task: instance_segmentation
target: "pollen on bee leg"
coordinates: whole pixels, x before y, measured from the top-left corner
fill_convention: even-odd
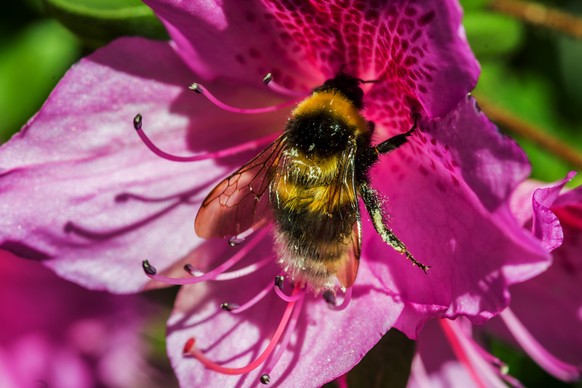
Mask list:
[[[134,118],[133,123],[134,128],[140,138],[147,148],[160,158],[175,162],[192,162],[210,159],[218,159],[239,154],[246,151],[257,149],[273,141],[278,136],[274,135],[269,135],[258,139],[243,143],[233,147],[223,149],[215,152],[211,152],[197,155],[187,156],[182,156],[171,154],[162,150],[154,144],[154,143],[146,134],[142,129],[143,123],[143,117],[141,114],[137,114]]]
[[[156,268],[150,264],[148,260],[144,260],[142,263],[142,267],[146,275],[152,279],[168,284],[182,285],[199,283],[203,281],[214,280],[216,279],[227,270],[242,260],[265,236],[269,229],[263,229],[258,233],[243,247],[239,251],[226,261],[214,269],[199,276],[183,278],[174,278],[157,274]],[[193,266],[186,264],[183,268],[189,273],[194,273],[195,270]],[[238,277],[245,275],[243,274]],[[235,278],[231,276],[230,278]]]
[[[208,369],[221,373],[229,375],[240,375],[248,373],[256,369],[272,354],[290,322],[297,321],[291,317],[296,317],[298,313],[292,314],[296,309],[299,310],[302,302],[293,301],[288,303],[275,332],[268,345],[262,353],[255,359],[245,366],[236,368],[226,367],[215,362],[209,359],[199,350],[195,346],[195,339],[191,338],[184,344],[184,355],[192,356],[202,363]],[[283,341],[287,341],[285,347],[288,341],[287,334],[283,337]]]
[[[197,83],[192,83],[189,87],[189,89],[195,92],[204,96],[212,103],[221,109],[230,112],[234,113],[247,114],[259,114],[273,112],[295,104],[297,101],[293,100],[270,106],[258,108],[240,108],[229,105],[221,101],[211,93],[208,90],[208,89],[201,84]]]

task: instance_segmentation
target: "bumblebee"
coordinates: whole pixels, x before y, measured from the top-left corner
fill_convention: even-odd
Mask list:
[[[348,288],[355,282],[361,250],[361,221],[358,198],[362,199],[377,232],[385,242],[425,272],[430,268],[417,261],[404,245],[386,225],[386,221],[377,192],[369,186],[369,169],[382,155],[391,152],[404,144],[417,127],[418,116],[414,116],[414,124],[408,132],[394,136],[375,146],[370,143],[375,124],[366,120],[362,114],[364,93],[360,86],[363,80],[341,73],[312,91],[311,95],[297,105],[292,112],[283,134],[253,159],[216,186],[203,202],[195,221],[195,232],[202,238],[241,236],[251,233],[270,219],[274,220],[276,253],[284,270],[296,285],[308,287],[316,293]]]

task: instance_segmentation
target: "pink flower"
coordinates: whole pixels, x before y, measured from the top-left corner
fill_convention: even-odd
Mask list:
[[[174,41],[167,43],[125,37],[84,59],[66,75],[37,116],[0,151],[0,200],[9,205],[1,221],[0,246],[17,254],[39,260],[65,278],[91,288],[127,293],[161,285],[145,277],[139,266],[147,258],[158,270],[155,278],[190,284],[201,279],[233,279],[182,286],[168,324],[168,352],[182,385],[254,385],[260,376],[272,370],[271,381],[289,386],[320,385],[350,370],[390,327],[396,326],[412,337],[430,317],[464,315],[479,323],[497,314],[508,302],[508,285],[528,279],[547,267],[550,258],[531,235],[525,234],[509,212],[508,200],[512,191],[530,172],[525,156],[515,143],[501,135],[466,95],[475,84],[479,68],[464,39],[458,3],[449,0],[437,6],[432,2],[304,2],[290,3],[274,1],[230,2],[222,6],[206,2],[147,1],[166,25]],[[257,107],[294,101],[340,72],[376,83],[365,84],[365,118],[376,122],[374,144],[412,128],[412,113],[420,114],[419,127],[404,146],[381,159],[371,172],[372,186],[385,197],[391,227],[418,259],[432,267],[428,276],[384,244],[364,214],[361,261],[355,286],[346,292],[347,309],[332,311],[322,298],[302,291],[291,297],[270,292],[275,275],[284,274],[274,255],[268,227],[232,249],[223,241],[203,240],[193,235],[192,221],[204,198],[215,184],[256,155],[265,137],[272,139],[283,130],[290,109],[268,109],[260,115],[210,102],[186,89],[192,81],[203,81],[206,97],[210,91],[233,106]],[[171,163],[155,157],[131,131],[131,120],[138,113],[144,114],[144,131],[160,149],[178,155],[196,154],[197,163]],[[263,296],[249,311],[223,312],[220,307],[224,302],[246,307]],[[210,359],[230,369],[245,365],[242,376],[230,376]],[[266,363],[253,362],[267,348],[275,351]],[[259,79],[270,70],[276,81],[266,88]],[[224,272],[237,257],[244,260]]]
[[[0,251],[0,269],[4,277],[0,285],[0,320],[2,327],[0,334],[0,386],[4,388],[14,388],[42,386],[79,388],[100,386],[115,387],[134,386],[149,387],[153,386],[154,371],[146,362],[147,347],[143,340],[142,328],[145,316],[155,312],[148,304],[134,296],[115,296],[101,292],[89,291],[62,279],[38,263],[16,258],[4,251]]]
[[[483,327],[473,327],[466,321],[439,320],[425,326],[419,338],[417,354],[414,361],[409,387],[440,386],[505,386],[504,381],[516,386],[521,384],[506,373],[512,371],[501,361],[490,354],[478,339],[492,335],[522,347],[540,366],[560,380],[571,381],[579,380],[582,372],[582,318],[582,297],[579,292],[582,272],[580,253],[582,238],[582,187],[560,194],[567,182],[573,177],[571,175],[557,184],[541,186],[539,182],[527,181],[519,185],[512,199],[512,208],[516,217],[525,229],[530,229],[545,249],[552,251],[553,263],[550,268],[537,277],[511,287],[511,304]]]

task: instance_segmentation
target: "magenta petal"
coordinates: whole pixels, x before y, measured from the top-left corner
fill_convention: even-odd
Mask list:
[[[302,61],[301,55],[292,54],[294,50],[289,44],[285,44],[280,40],[285,38],[287,43],[291,37],[275,24],[274,15],[270,12],[258,1],[244,2],[229,2],[225,4],[203,1],[191,1],[185,2],[169,0],[145,0],[164,23],[171,36],[177,52],[186,64],[196,72],[206,79],[226,77],[260,85],[263,77],[270,71],[275,75],[278,83],[291,88],[307,91],[324,80],[321,71]]]
[[[158,16],[164,21],[180,55],[190,67],[206,77],[228,76],[251,82],[258,80],[268,72],[272,72],[276,81],[288,88],[305,91],[342,71],[364,79],[380,81],[368,105],[370,110],[380,109],[386,118],[402,113],[400,108],[409,97],[418,100],[430,117],[440,116],[452,109],[465,94],[474,88],[479,72],[479,66],[466,41],[461,24],[461,9],[456,1],[445,1],[438,5],[427,0],[414,4],[403,1],[393,1],[383,5],[358,1],[347,1],[342,4],[332,1],[310,2],[254,1],[225,3],[221,5],[200,1],[146,0]]]
[[[562,228],[558,218],[551,209],[551,207],[559,196],[560,192],[564,187],[573,177],[576,174],[572,171],[566,178],[556,184],[543,188],[539,188],[534,191],[532,197],[532,213],[531,226],[532,232],[540,241],[542,245],[547,251],[551,251],[560,246],[564,238]],[[527,205],[523,207],[530,208]]]
[[[531,280],[511,287],[512,300],[511,307],[513,314],[525,328],[527,335],[534,339],[536,343],[530,341],[533,348],[542,348],[535,356],[539,363],[557,377],[567,381],[579,378],[582,368],[582,297],[579,286],[582,282],[582,262],[580,254],[582,250],[582,188],[579,187],[555,198],[553,195],[546,204],[558,217],[563,229],[564,239],[562,245],[553,251],[554,262],[548,270]],[[562,188],[564,181],[550,187]],[[562,365],[553,358],[572,365]],[[544,352],[548,352],[553,357],[544,357]],[[539,189],[536,193],[542,192],[548,189]],[[496,330],[495,325],[488,328]]]
[[[551,207],[564,187],[566,183],[572,179],[575,173],[571,172],[567,177],[559,182],[551,184],[545,184],[532,180],[528,180],[521,183],[512,195],[510,206],[515,217],[522,226],[526,229],[530,229],[532,233],[540,242],[543,247],[549,252],[561,245],[563,240],[563,233],[562,228],[558,219]]]
[[[220,303],[228,302],[241,304],[249,300],[264,287],[271,284],[278,270],[275,264],[270,269],[226,283],[206,283],[199,285],[183,287],[179,294],[175,309],[168,322],[168,351],[175,371],[183,386],[256,386],[265,365],[244,376],[228,376],[204,368],[198,360],[181,355],[187,339],[196,337],[196,345],[210,359],[235,367],[244,366],[262,352],[279,321],[285,305],[273,292],[247,312],[236,315],[220,310]],[[331,311],[322,299],[307,295],[298,323],[289,346],[271,373],[271,386],[319,386],[330,381],[351,369],[391,326],[401,311],[401,305],[383,293],[380,283],[372,276],[366,263],[362,262],[350,305],[345,311]],[[270,248],[264,247],[265,254],[270,254]]]
[[[136,296],[117,296],[101,292],[89,291],[60,278],[39,263],[17,258],[0,249],[0,270],[2,277],[0,284],[0,321],[2,325],[0,332],[0,386],[4,388],[37,387],[43,382],[50,387],[66,387],[77,388],[101,386],[136,386],[149,387],[153,374],[145,359],[147,351],[142,334],[144,319],[151,314],[160,312]]]
[[[133,117],[138,113],[144,114],[144,128],[159,146],[171,152],[186,155],[238,144],[273,129],[271,114],[259,119],[226,113],[186,88],[194,76],[181,62],[167,43],[128,38],[115,42],[84,59],[67,73],[41,110],[22,131],[0,149],[0,201],[9,205],[3,213],[0,231],[0,246],[21,256],[40,260],[63,276],[87,287],[127,292],[138,290],[148,281],[141,268],[141,260],[148,259],[161,270],[186,255],[202,241],[194,235],[193,221],[200,202],[214,183],[250,157],[248,152],[240,158],[228,158],[226,165],[212,160],[188,164],[164,161],[151,153],[139,139],[132,126]],[[224,84],[210,84],[208,88],[224,90]],[[258,104],[265,98],[256,93]]]
[[[444,314],[451,317],[461,314],[469,316],[474,322],[481,322],[499,313],[508,303],[507,287],[511,284],[528,279],[547,268],[551,259],[548,254],[531,235],[525,233],[513,217],[508,206],[510,193],[529,172],[529,166],[523,153],[513,141],[499,133],[495,127],[477,108],[472,98],[463,100],[454,111],[442,119],[422,122],[420,131],[411,136],[409,144],[384,157],[372,174],[374,187],[388,199],[386,208],[393,230],[405,243],[418,260],[432,267],[427,275],[412,266],[403,257],[387,247],[369,227],[364,228],[363,260],[371,260],[375,275],[382,278],[386,287],[401,296],[407,307],[396,326],[413,337],[423,321],[435,315]]]

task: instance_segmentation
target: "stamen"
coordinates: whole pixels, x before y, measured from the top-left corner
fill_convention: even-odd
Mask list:
[[[246,142],[230,148],[223,149],[219,151],[190,156],[180,156],[171,154],[164,151],[157,147],[142,129],[142,114],[137,114],[134,119],[134,128],[142,141],[155,155],[164,159],[175,162],[192,162],[210,159],[216,159],[236,155],[246,151],[257,149],[275,140],[278,135],[274,134]]]
[[[336,298],[335,293],[331,290],[325,290],[322,295],[327,304],[335,306],[336,304]]]
[[[244,114],[258,114],[272,112],[276,111],[289,106],[294,105],[297,101],[292,100],[288,101],[275,105],[259,108],[240,108],[234,107],[225,103],[221,101],[213,95],[202,85],[198,83],[194,83],[189,86],[189,89],[195,91],[196,93],[204,95],[211,102],[223,110],[235,113]]]
[[[291,296],[287,295],[282,291],[281,287],[277,284],[277,279],[276,282],[274,289],[276,294],[284,301],[289,303],[290,302],[294,302],[303,297],[305,292],[304,290],[300,291],[299,293],[295,292],[296,288],[294,288],[294,292]]]
[[[243,312],[247,310],[252,307],[265,297],[268,293],[272,291],[273,286],[271,282],[267,286],[251,299],[247,302],[242,305],[238,306],[239,305],[233,304],[238,307],[228,310],[226,310],[234,314],[238,314]],[[231,303],[224,303],[230,305],[234,305]]]
[[[534,360],[544,369],[559,379],[568,382],[572,382],[577,380],[582,375],[582,368],[577,367],[557,359],[536,340],[508,307],[500,315],[503,321],[517,341],[528,354]]]
[[[241,249],[234,255],[232,257],[216,268],[200,276],[189,278],[173,278],[157,274],[157,272],[153,266],[145,259],[142,263],[143,269],[147,276],[155,280],[168,284],[174,284],[178,285],[193,284],[209,280],[214,280],[219,275],[223,273],[240,261],[264,238],[268,230],[267,227],[259,232]]]
[[[245,366],[244,367],[234,368],[222,366],[207,358],[204,354],[194,347],[195,341],[193,338],[189,339],[185,345],[184,349],[184,353],[192,356],[199,360],[206,368],[213,370],[217,372],[229,375],[239,375],[251,372],[259,366],[268,358],[275,348],[288,323],[295,306],[297,302],[290,302],[287,305],[280,322],[266,349],[254,360]]]
[[[300,298],[298,299],[297,304],[294,310],[284,335],[279,344],[277,350],[267,364],[267,365],[261,378],[261,383],[266,384],[270,383],[270,374],[280,359],[287,348],[288,344],[290,340],[291,336],[295,330],[299,315],[302,310],[302,306],[305,299],[303,297],[306,293],[302,293]],[[266,377],[267,383],[263,382],[263,377]]]
[[[285,94],[294,97],[301,97],[302,100],[307,97],[309,93],[303,92],[294,91],[280,85],[275,82],[273,78],[272,73],[268,73],[263,79],[263,83],[268,86],[272,90],[281,94]]]
[[[231,312],[239,308],[240,307],[238,304],[232,303],[222,303],[221,306],[222,309],[226,311]]]
[[[183,268],[186,272],[193,276],[200,276],[204,274],[204,272],[197,269],[191,264],[190,263],[186,263]]]
[[[251,274],[268,264],[273,262],[273,257],[265,257],[259,261],[248,266],[233,271],[221,273],[212,279],[214,281],[223,281],[237,279],[244,276]],[[187,272],[193,276],[200,276],[204,274],[203,272],[194,268],[191,264],[187,264],[183,267]]]
[[[276,287],[282,290],[284,285],[284,276],[283,276],[280,275],[275,277],[275,283]]]
[[[444,319],[439,319],[439,322],[443,331],[448,339],[452,349],[454,353],[457,357],[460,362],[469,372],[472,378],[478,387],[482,388],[486,388],[485,384],[482,380],[479,374],[476,370],[468,355],[466,350],[461,340],[459,335],[453,327],[453,323],[448,320],[443,318]]]
[[[233,247],[238,245],[244,242],[248,236],[249,237],[253,232],[254,234],[255,230],[254,228],[250,228],[245,231],[235,236],[230,237],[228,240],[229,245],[233,246]]]
[[[347,374],[348,373],[344,374],[335,379],[336,384],[338,387],[339,388],[349,388],[349,387],[347,379]]]
[[[223,273],[217,276],[214,280],[230,280],[239,278],[253,273],[259,269],[267,265],[268,264],[273,262],[273,257],[266,257],[261,260],[246,267],[233,271]]]
[[[327,303],[329,308],[338,311],[344,310],[349,304],[351,300],[352,294],[352,287],[350,287],[345,291],[343,301],[337,306],[336,296],[332,291],[328,290],[324,291],[323,297]]]
[[[152,276],[155,275],[156,275],[157,271],[155,267],[150,264],[148,260],[143,260],[142,265],[142,267],[145,273]]]

